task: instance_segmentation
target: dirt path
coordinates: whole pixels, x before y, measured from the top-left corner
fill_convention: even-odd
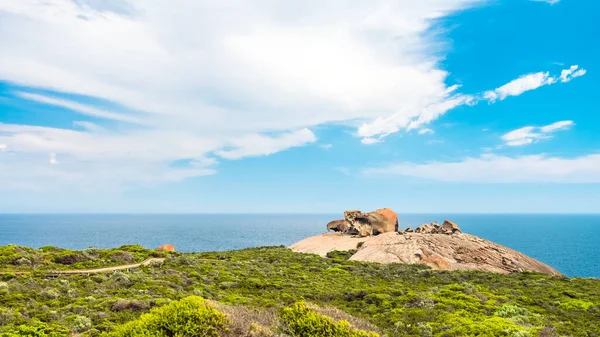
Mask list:
[[[159,264],[163,263],[165,259],[163,258],[148,258],[140,263],[132,264],[101,268],[90,269],[68,270],[64,270],[46,271],[45,273],[48,275],[85,275],[90,274],[105,273],[115,271],[133,269],[148,265]],[[21,275],[31,273],[31,271],[22,271],[18,272],[12,272],[12,274]],[[0,271],[0,273],[9,273],[4,271]]]

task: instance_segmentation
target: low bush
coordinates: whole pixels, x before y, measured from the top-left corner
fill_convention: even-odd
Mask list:
[[[221,332],[227,330],[228,321],[224,314],[211,307],[202,297],[191,296],[159,308],[152,309],[150,313],[142,315],[140,318],[118,327],[111,333],[104,335],[112,337],[138,337],[142,336],[163,337],[182,336],[197,337],[219,337]]]
[[[134,300],[127,300],[119,299],[112,305],[111,310],[117,312],[126,310],[133,311],[141,311],[146,310],[150,308],[150,305],[146,302]]]
[[[343,320],[336,322],[332,318],[317,313],[312,310],[303,302],[298,302],[294,306],[285,308],[282,313],[281,318],[284,325],[284,331],[291,336],[302,337],[378,337],[379,334],[353,328],[348,322]]]

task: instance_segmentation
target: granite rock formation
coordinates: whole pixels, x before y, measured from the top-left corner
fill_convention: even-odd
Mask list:
[[[441,226],[436,222],[425,224],[415,228],[409,227],[402,231],[398,231],[398,214],[387,208],[368,213],[355,210],[344,212],[345,219],[333,221],[327,224],[327,230],[337,232],[324,234],[303,240],[292,245],[291,249],[298,252],[318,254],[324,257],[329,251],[340,250],[357,250],[350,260],[385,263],[420,263],[439,270],[449,270],[472,269],[492,272],[505,273],[525,271],[532,271],[555,275],[561,275],[556,270],[530,257],[508,248],[475,236],[463,233],[457,224],[447,219]]]
[[[478,270],[491,272],[504,273],[531,271],[554,275],[561,275],[558,271],[534,259],[514,250],[475,236],[463,233],[445,235],[403,232],[405,234],[393,233],[385,233],[375,236],[361,237],[346,235],[342,233],[328,233],[308,238],[294,244],[289,248],[297,252],[316,254],[324,256],[330,251],[338,250],[342,251],[357,250],[350,260],[384,263],[403,263],[410,264],[417,263],[426,265],[437,270]]]
[[[444,223],[441,227],[437,222],[422,225],[418,227],[414,230],[415,233],[428,234],[453,234],[462,232],[459,226],[453,222],[446,219]],[[408,228],[407,231],[408,233]]]
[[[364,213],[358,210],[349,210],[344,212],[344,220],[336,220],[327,224],[327,230],[330,231],[340,232],[351,235],[356,235],[363,237],[385,233],[398,231],[398,217],[395,212],[388,208],[383,208],[372,212]]]

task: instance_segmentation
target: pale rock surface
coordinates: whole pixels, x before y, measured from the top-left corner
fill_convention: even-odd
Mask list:
[[[320,255],[325,256],[328,252],[336,250],[344,251],[356,249],[359,243],[364,243],[350,259],[360,261],[383,263],[425,264],[435,270],[477,270],[500,273],[505,273],[525,271],[533,271],[553,275],[561,275],[558,271],[534,259],[514,250],[472,235],[461,233],[445,235],[437,235],[407,232],[403,234],[391,232],[381,234],[377,236],[355,237],[338,233],[327,233],[307,238],[290,246],[293,251]]]

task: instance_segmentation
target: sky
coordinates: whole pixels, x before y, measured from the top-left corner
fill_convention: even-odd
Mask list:
[[[370,210],[387,206],[401,213],[597,213],[600,202],[600,115],[596,102],[599,87],[600,47],[599,1],[592,0],[445,0],[361,1],[357,0],[221,1],[181,0],[5,0],[0,3],[0,213],[338,213],[346,209]]]

